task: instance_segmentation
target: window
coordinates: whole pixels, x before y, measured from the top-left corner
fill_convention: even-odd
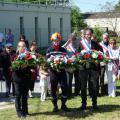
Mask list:
[[[48,17],[48,43],[50,42],[49,38],[50,40],[51,30],[51,19],[52,18]]]
[[[62,36],[63,32],[63,18],[60,18],[60,33]]]
[[[20,34],[24,34],[24,18],[22,17],[20,17]]]
[[[35,39],[37,42],[38,44],[38,17],[35,17]]]

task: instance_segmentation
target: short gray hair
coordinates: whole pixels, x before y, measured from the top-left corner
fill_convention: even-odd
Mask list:
[[[108,36],[110,35],[106,32],[107,33],[103,33],[103,36]]]

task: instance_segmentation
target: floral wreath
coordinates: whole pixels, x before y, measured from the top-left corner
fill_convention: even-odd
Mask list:
[[[50,38],[51,41],[55,41],[58,42],[62,40],[62,36],[57,32],[56,32],[52,34]]]

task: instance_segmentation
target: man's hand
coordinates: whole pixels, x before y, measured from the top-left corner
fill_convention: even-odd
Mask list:
[[[119,80],[118,79],[118,76],[115,76],[115,81]]]

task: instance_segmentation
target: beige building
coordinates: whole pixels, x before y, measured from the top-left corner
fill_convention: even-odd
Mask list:
[[[96,26],[98,26],[102,28],[114,31],[119,35],[120,35],[120,13],[116,13],[115,11],[115,13],[111,12],[108,13],[104,12],[100,12],[96,13],[87,13],[83,14],[84,19],[88,26],[89,26],[93,28]]]
[[[5,34],[7,28],[11,28],[13,33],[15,36],[15,43],[17,43],[20,34],[22,33],[26,35],[27,40],[31,41],[32,40],[36,39],[40,47],[44,47],[48,46],[49,42],[49,38],[52,33],[57,31],[61,33],[63,37],[63,40],[67,40],[67,38],[71,31],[70,16],[71,9],[68,7],[60,5],[55,5],[47,6],[49,5],[27,4],[29,3],[25,4],[11,3],[6,3],[0,2],[0,32],[2,32]]]

